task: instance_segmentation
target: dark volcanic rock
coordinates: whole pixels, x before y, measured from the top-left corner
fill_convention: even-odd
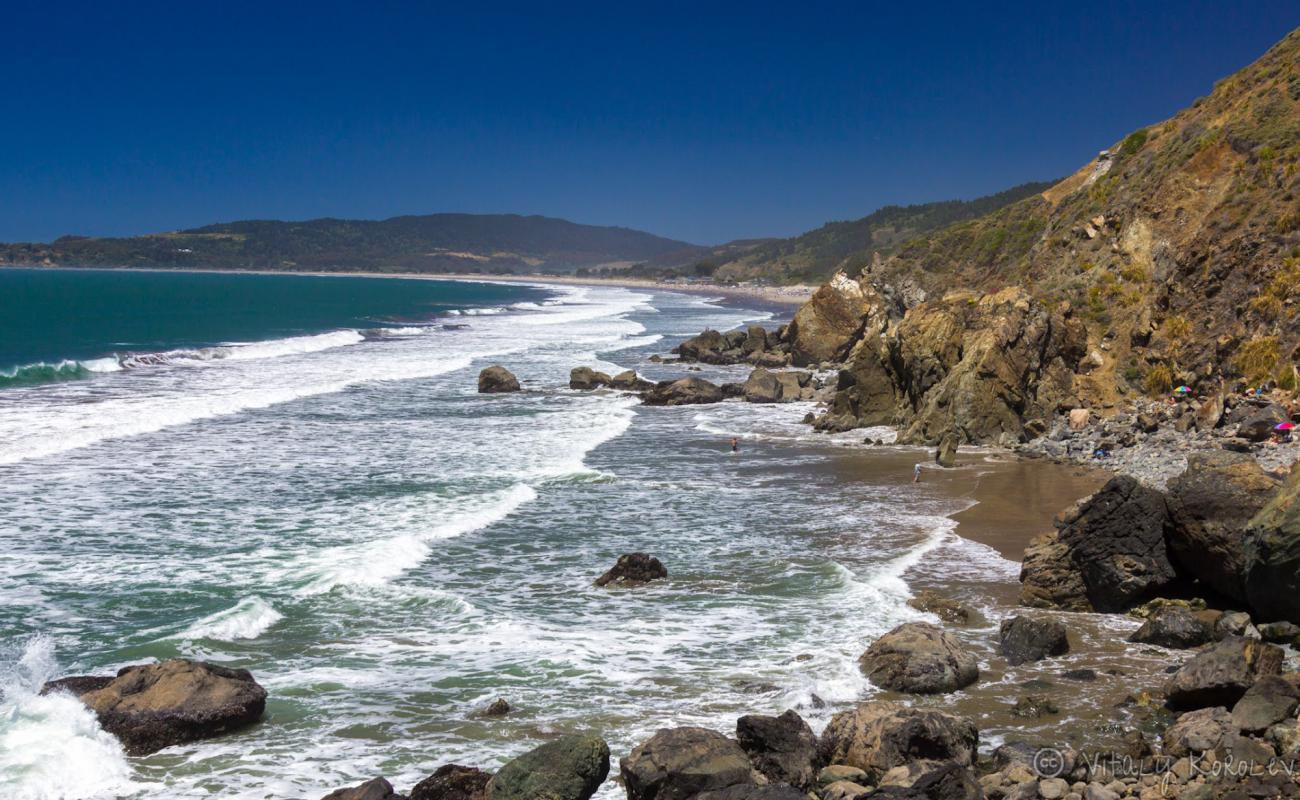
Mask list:
[[[999,650],[1011,665],[1017,665],[1067,653],[1069,649],[1068,637],[1064,625],[1056,621],[1017,616],[1002,622],[1000,627]]]
[[[872,701],[859,704],[856,708],[835,715],[823,733],[818,745],[821,763],[848,765],[864,771],[875,782],[892,768],[920,759],[938,762],[949,762],[965,767],[974,765],[978,743],[978,731],[970,721],[940,711],[907,707],[898,702]]]
[[[488,787],[492,774],[479,769],[452,764],[448,764],[439,768],[429,777],[419,782],[410,793],[409,800],[489,800]]]
[[[921,621],[900,625],[873,642],[859,660],[860,666],[872,682],[881,687],[901,692],[924,694],[952,692],[974,683],[979,677],[978,660],[954,638],[935,625]]]
[[[570,374],[569,387],[575,390],[592,390],[603,387],[610,387],[614,380],[607,374],[585,366],[572,369]]]
[[[620,760],[620,772],[626,788],[628,800],[686,800],[704,792],[725,789],[731,786],[755,783],[749,758],[736,742],[714,731],[691,727],[660,729],[652,738],[633,749],[628,756]]]
[[[385,779],[381,777],[372,779],[356,786],[336,790],[324,796],[321,800],[406,800],[406,796],[396,793],[390,783]]]
[[[592,735],[568,735],[545,743],[506,763],[492,778],[488,791],[491,800],[588,800],[605,780],[609,772],[610,751],[607,745],[600,737]]]
[[[786,783],[805,789],[811,788],[816,778],[817,739],[805,721],[794,710],[788,710],[779,716],[747,715],[737,720],[736,737],[741,747],[749,755],[752,765],[773,783]]]
[[[204,662],[175,659],[153,664],[125,667],[109,680],[80,678],[47,684],[46,689],[81,687],[92,687],[79,695],[80,700],[95,711],[101,726],[120,740],[129,755],[146,755],[169,746],[220,735],[251,724],[260,718],[265,708],[266,692],[247,670],[227,668]]]
[[[698,404],[707,404],[721,402],[724,398],[720,387],[703,379],[691,377],[670,381],[661,381],[643,395],[643,403],[647,405],[672,406]]]
[[[942,764],[926,772],[908,786],[889,785],[882,787],[864,797],[880,800],[983,800],[984,794],[972,770],[955,764]]]
[[[1157,591],[1174,583],[1178,576],[1167,554],[1167,537],[1173,525],[1163,495],[1128,476],[1116,476],[1096,493],[1062,513],[1057,522],[1057,533],[1035,539],[1026,553],[1021,574],[1022,585],[1021,602],[1027,605],[1075,610],[1122,611],[1147,599]]]
[[[1179,668],[1165,685],[1167,704],[1174,709],[1191,709],[1215,706],[1232,707],[1261,676],[1280,674],[1284,651],[1274,645],[1240,637],[1230,637],[1199,653]]]
[[[1262,509],[1277,490],[1278,484],[1250,456],[1221,450],[1189,455],[1187,470],[1169,482],[1168,505],[1174,524],[1169,537],[1169,548],[1174,559],[1181,567],[1220,594],[1238,601],[1245,601],[1245,530],[1252,517]]]
[[[645,553],[634,553],[622,555],[614,566],[595,581],[595,585],[603,587],[612,584],[616,586],[633,586],[668,577],[668,571],[659,559]]]
[[[1246,598],[1259,619],[1270,622],[1282,620],[1300,623],[1300,501],[1300,469],[1292,472],[1285,485],[1250,522],[1247,528],[1245,547]]]
[[[519,380],[508,370],[499,364],[482,369],[478,378],[478,393],[496,393],[515,392],[520,390]]]
[[[1151,615],[1136,632],[1129,637],[1130,642],[1155,645],[1169,648],[1184,649],[1198,647],[1218,638],[1212,624],[1202,614],[1197,614],[1183,606],[1164,606]]]

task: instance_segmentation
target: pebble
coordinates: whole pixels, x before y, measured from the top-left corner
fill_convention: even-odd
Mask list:
[[[1049,778],[1039,782],[1038,791],[1043,800],[1061,800],[1067,793],[1069,786],[1063,779],[1057,778]]]

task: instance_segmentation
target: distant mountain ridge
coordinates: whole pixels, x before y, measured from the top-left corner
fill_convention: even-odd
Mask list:
[[[640,262],[678,252],[686,259],[704,248],[628,228],[585,225],[543,216],[444,213],[419,216],[401,216],[378,221],[325,218],[303,221],[247,220],[163,233],[128,237],[63,237],[49,244],[0,244],[0,264],[31,265],[338,271],[499,272],[567,271],[584,266]]]

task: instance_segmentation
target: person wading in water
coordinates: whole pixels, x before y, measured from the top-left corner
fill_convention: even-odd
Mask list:
[[[730,441],[731,448],[732,453],[738,453],[739,448],[738,445],[738,438],[734,437]]]

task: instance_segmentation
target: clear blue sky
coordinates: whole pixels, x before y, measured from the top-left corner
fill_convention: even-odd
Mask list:
[[[0,49],[0,241],[45,240],[67,233],[117,236],[246,218],[379,217],[440,211],[539,213],[588,223],[623,225],[700,243],[798,232],[890,204],[982,195],[1028,180],[1063,176],[1129,131],[1173,114],[1300,24],[1300,2],[1056,3],[644,3],[249,3],[5,1]]]

